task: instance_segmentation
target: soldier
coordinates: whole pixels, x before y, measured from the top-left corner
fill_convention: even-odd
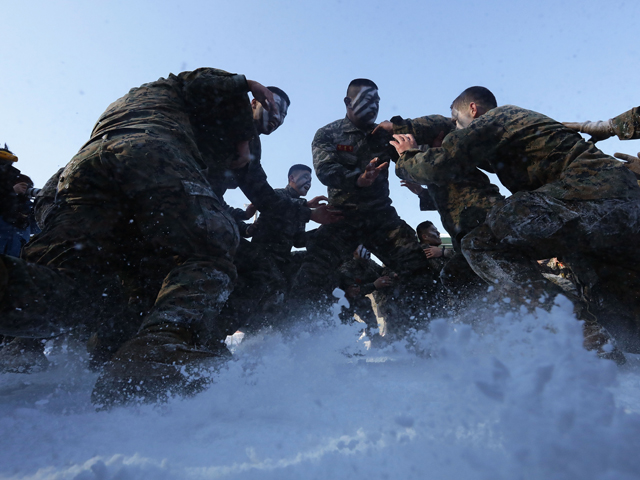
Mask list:
[[[640,305],[636,277],[639,265],[635,244],[640,235],[640,190],[633,175],[619,162],[603,153],[576,133],[559,123],[541,114],[510,105],[498,107],[492,93],[484,87],[470,87],[452,103],[452,114],[458,129],[445,137],[441,147],[421,152],[411,135],[396,135],[393,144],[401,155],[397,165],[397,173],[406,180],[443,185],[462,175],[474,175],[478,167],[497,174],[500,180],[513,194],[490,211],[484,224],[471,232],[462,241],[463,253],[476,273],[491,285],[496,285],[519,298],[527,298],[535,305],[545,292],[548,300],[560,291],[543,277],[536,263],[537,259],[557,257],[571,264],[592,307],[597,310],[603,325],[618,337],[625,348],[636,350],[640,347],[635,309]],[[608,337],[593,321],[585,323],[585,346],[606,356],[604,345]],[[622,312],[625,303],[612,286],[617,285],[633,303],[631,311]],[[621,312],[627,314],[623,321],[616,319]]]
[[[127,402],[132,396],[152,400],[174,392],[185,394],[200,389],[207,379],[184,374],[191,369],[227,356],[223,340],[235,327],[219,324],[217,315],[233,287],[236,275],[233,259],[238,240],[238,230],[206,178],[208,168],[220,172],[246,169],[250,160],[249,142],[258,137],[247,92],[251,91],[270,119],[278,116],[278,106],[271,91],[254,81],[213,68],[202,68],[142,85],[110,105],[97,123],[90,139],[64,169],[58,183],[55,208],[48,216],[44,230],[24,249],[22,259],[0,257],[0,334],[46,338],[83,325],[93,331],[109,327],[125,336],[137,334],[117,351],[99,378],[91,399],[98,404]]]
[[[246,237],[252,237],[252,242],[242,241],[239,247],[236,262],[239,278],[239,285],[234,291],[223,311],[223,315],[235,315],[242,324],[243,331],[264,326],[264,313],[274,314],[282,304],[285,295],[289,290],[293,277],[301,265],[301,255],[294,255],[291,247],[304,248],[311,232],[306,232],[305,227],[309,220],[303,209],[276,210],[271,208],[262,210],[257,220],[246,228]],[[311,167],[297,163],[290,168],[288,174],[288,184],[285,188],[273,190],[277,196],[305,208],[319,208],[327,198],[321,195],[308,201],[304,198],[311,186]]]
[[[369,79],[356,79],[350,83],[344,100],[347,116],[318,130],[312,143],[314,167],[319,180],[327,186],[330,205],[341,210],[345,218],[338,223],[320,227],[313,240],[307,244],[307,254],[296,280],[296,291],[303,298],[328,296],[337,283],[336,274],[338,266],[350,257],[358,244],[362,244],[398,274],[406,295],[414,298],[404,311],[411,316],[410,308],[416,307],[424,311],[414,313],[416,318],[427,313],[423,310],[435,306],[437,273],[431,270],[411,228],[400,218],[391,204],[389,193],[388,168],[391,157],[395,152],[387,145],[392,136],[383,130],[375,130],[380,98],[376,84]],[[397,325],[401,324],[398,311]]]

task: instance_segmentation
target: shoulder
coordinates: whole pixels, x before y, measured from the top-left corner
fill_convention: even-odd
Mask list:
[[[343,134],[345,126],[345,119],[339,119],[325,126],[318,129],[314,137],[313,143],[323,143],[329,141],[334,138]]]

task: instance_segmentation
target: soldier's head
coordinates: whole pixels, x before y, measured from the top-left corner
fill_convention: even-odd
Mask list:
[[[302,164],[297,164],[290,167],[288,174],[289,186],[297,192],[301,196],[306,196],[311,186],[311,168]]]
[[[18,161],[18,157],[13,154],[10,150],[6,143],[5,142],[4,147],[4,148],[0,147],[0,161],[3,161],[7,163],[11,163],[16,162]]]
[[[286,93],[277,87],[270,86],[266,87],[271,91],[278,106],[277,114],[273,108],[269,111],[264,109],[263,105],[254,98],[251,103],[253,111],[254,124],[259,134],[269,135],[279,127],[284,121],[290,104],[290,100]]]
[[[421,223],[417,226],[416,231],[420,244],[426,245],[437,246],[443,244],[439,232],[433,223],[429,221],[426,221]]]
[[[350,81],[347,91],[347,95],[344,99],[347,111],[347,117],[359,128],[365,128],[374,124],[378,114],[380,98],[378,92],[378,87],[373,81],[361,78]]]
[[[466,128],[475,119],[492,109],[497,107],[497,102],[495,97],[491,91],[484,87],[478,86],[466,88],[451,104],[452,118],[458,129]]]

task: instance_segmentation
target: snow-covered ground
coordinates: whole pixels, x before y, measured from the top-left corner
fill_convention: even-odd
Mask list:
[[[482,331],[445,319],[433,321],[428,334],[416,334],[409,349],[406,343],[393,344],[381,350],[365,350],[357,325],[312,325],[287,338],[273,332],[244,340],[235,351],[234,358],[206,392],[187,400],[176,399],[165,405],[121,408],[106,412],[95,412],[88,399],[97,374],[89,373],[80,357],[72,352],[52,355],[57,365],[48,371],[31,375],[0,374],[0,478],[101,480],[154,479],[443,479],[573,479],[631,480],[640,478],[640,363],[635,356],[622,368],[581,349],[580,324],[572,318],[569,307],[563,300],[551,313],[496,316]]]

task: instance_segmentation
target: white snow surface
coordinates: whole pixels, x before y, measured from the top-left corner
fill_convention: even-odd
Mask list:
[[[482,479],[501,480],[534,479],[627,480],[640,478],[640,362],[634,356],[621,368],[582,349],[581,324],[572,317],[570,304],[561,298],[551,312],[496,315],[479,328],[445,319],[433,320],[428,333],[418,332],[409,340],[366,351],[358,325],[342,325],[333,321],[303,326],[289,336],[271,332],[247,338],[234,347],[234,358],[220,371],[209,389],[190,399],[174,399],[163,405],[143,405],[96,412],[88,399],[97,374],[88,372],[82,355],[69,351],[50,356],[57,364],[47,371],[32,375],[0,374],[0,479],[27,479],[124,480],[135,479]]]

